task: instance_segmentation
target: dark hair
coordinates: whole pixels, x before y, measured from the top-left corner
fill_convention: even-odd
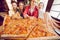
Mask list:
[[[43,2],[42,2],[40,2],[41,5],[42,3],[44,8],[44,4]]]
[[[31,0],[29,0],[29,5],[31,5]]]
[[[19,3],[23,3],[24,4],[23,0],[22,2],[21,0],[18,4],[19,7]]]
[[[11,4],[14,3],[18,4],[17,3],[16,1],[12,1]]]
[[[31,1],[33,0],[29,0],[29,4],[31,5]]]

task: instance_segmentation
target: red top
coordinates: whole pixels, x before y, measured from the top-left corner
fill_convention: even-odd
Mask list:
[[[29,16],[33,16],[37,18],[38,18],[38,10],[36,6],[35,7],[33,12],[31,13],[29,9],[30,9],[30,6],[27,6],[23,14],[25,15],[26,14]]]

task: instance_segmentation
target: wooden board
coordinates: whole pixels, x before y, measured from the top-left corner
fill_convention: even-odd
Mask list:
[[[27,39],[30,38],[31,40],[30,35],[32,35],[34,31],[35,34],[34,36],[32,36],[33,39],[38,37],[40,38],[40,37],[43,37],[44,38],[44,37],[49,37],[50,36],[52,37],[52,36],[57,36],[55,35],[55,32],[53,32],[53,31],[50,32],[50,29],[49,28],[51,28],[52,31],[52,28],[50,27],[48,28],[48,27],[47,28],[45,22],[42,21],[42,19],[12,19],[9,16],[7,16],[4,21],[3,26],[5,30],[3,31],[3,34],[1,35],[1,38],[21,38],[22,37],[22,38],[25,38]],[[18,28],[19,30],[20,26],[24,28],[23,26],[27,27],[28,30],[27,30],[28,32],[26,33],[26,35],[25,34],[19,34],[19,35],[16,35],[15,33],[13,33],[14,31],[12,32],[13,34],[10,34],[11,31],[11,29],[14,29],[14,27]],[[9,28],[8,30],[7,30],[8,32],[6,32],[6,29]],[[38,33],[40,33],[40,36],[39,35]],[[23,26],[21,26],[22,24]],[[10,30],[10,32],[8,30]],[[16,32],[16,29],[15,29]],[[23,29],[21,28],[21,29]],[[27,23],[27,24],[26,23]],[[16,25],[17,25],[17,26]],[[10,27],[10,28],[9,27]],[[24,29],[25,30],[25,29]],[[21,30],[20,30],[21,31]],[[19,33],[19,32],[18,32]],[[43,33],[43,34],[42,33]],[[35,37],[34,37],[35,36]]]

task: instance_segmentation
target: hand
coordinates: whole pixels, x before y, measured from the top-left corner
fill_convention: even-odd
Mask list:
[[[28,18],[30,17],[26,14],[25,13],[24,18]]]
[[[31,19],[35,19],[35,17],[33,16],[28,17]]]

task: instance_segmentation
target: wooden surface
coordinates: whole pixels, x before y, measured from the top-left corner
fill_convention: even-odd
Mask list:
[[[29,38],[26,40],[60,40],[60,37],[58,36],[54,36],[50,37],[45,37],[33,38]]]
[[[60,37],[56,34],[51,26],[49,26],[45,28],[49,30],[48,31],[57,35],[57,36],[45,37],[33,38],[28,38],[26,39],[28,40],[34,40],[45,39],[60,39]],[[4,39],[25,39],[27,38],[25,37],[24,37],[20,35],[1,35],[1,38]],[[44,26],[46,26],[45,23]],[[1,28],[2,28],[2,27],[1,26]]]
[[[60,40],[60,37],[58,36],[54,36],[50,37],[44,37],[32,38],[28,38],[26,39],[26,37],[1,37],[1,39],[21,39],[25,40],[25,39],[28,40],[48,40],[49,39],[50,40],[55,39],[59,39]]]

